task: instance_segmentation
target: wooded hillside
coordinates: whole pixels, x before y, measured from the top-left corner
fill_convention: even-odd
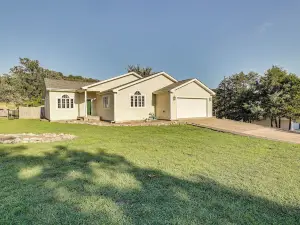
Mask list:
[[[86,78],[81,76],[67,75],[67,76],[60,72],[58,72],[41,67],[38,60],[32,60],[28,58],[19,58],[19,65],[15,66],[11,68],[8,74],[4,74],[0,75],[0,102],[11,103],[18,105],[34,106],[38,106],[43,104],[42,95],[43,97],[44,83],[44,78],[48,78],[65,80],[94,82],[99,81],[91,78]]]

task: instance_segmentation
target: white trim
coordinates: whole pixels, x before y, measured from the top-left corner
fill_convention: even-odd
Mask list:
[[[108,95],[103,95],[102,97],[101,95],[102,101],[102,108],[105,110],[112,108],[110,106],[111,101],[110,100],[110,96]],[[104,98],[107,98],[108,102],[108,107],[104,107]]]
[[[174,82],[177,82],[177,80],[171,76],[164,72],[159,72],[161,73],[157,73],[150,76],[144,77],[146,78],[139,79],[135,81],[129,83],[118,87],[119,88],[113,89],[110,91],[117,92],[126,88],[132,86],[136,84],[141,83],[150,79],[154,78],[158,76],[163,75],[169,79]]]
[[[116,121],[116,115],[117,101],[117,93],[113,93],[113,121]]]
[[[209,97],[198,97],[184,96],[176,96],[176,99],[208,99],[209,101]]]
[[[172,117],[174,113],[173,110],[174,106],[173,108],[173,94],[171,93],[169,93],[169,106],[170,110],[169,108],[170,113],[168,114],[170,114],[169,117],[170,120],[174,120],[173,119]],[[177,103],[178,102],[174,103],[177,104]],[[178,106],[176,105],[175,105],[176,107]],[[177,109],[176,112],[177,114]]]
[[[85,89],[84,96],[84,114],[86,118],[87,116],[87,92]]]
[[[134,75],[139,78],[143,78],[141,76],[134,72],[129,72],[131,73],[128,73],[118,76],[112,78],[97,82],[98,83],[94,83],[80,88],[83,89],[87,89],[97,85],[111,81],[125,77],[130,75]]]
[[[178,89],[179,89],[193,82],[194,82],[204,89],[208,92],[213,95],[215,95],[215,92],[214,92],[201,82],[197,79],[195,78],[191,80],[182,84],[182,85],[176,87],[170,90],[171,94],[172,93]]]
[[[64,107],[66,108],[62,108],[62,98],[63,95],[67,95],[68,94],[63,94],[59,97],[56,97],[56,110],[62,110],[66,111],[65,110],[69,111],[75,109],[75,98],[70,98],[69,94],[68,96],[69,96],[68,100],[69,98],[69,105],[70,107],[68,108]],[[61,108],[58,108],[58,99],[60,99],[61,101]],[[71,108],[71,100],[73,100],[73,108]],[[67,103],[65,101],[65,107]]]
[[[146,108],[146,95],[141,93],[141,95],[129,94],[129,108],[134,109],[139,109]],[[139,107],[134,107],[136,106],[132,107],[131,104],[131,96],[144,96],[144,106],[142,107],[143,106]]]

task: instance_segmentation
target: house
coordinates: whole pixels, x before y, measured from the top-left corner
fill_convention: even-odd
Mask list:
[[[190,79],[179,81],[164,72],[157,73],[144,78],[133,72],[129,73],[94,83],[72,81],[45,79],[45,116],[49,121],[66,120],[72,120],[80,118],[96,118],[107,121],[119,122],[137,120],[143,120],[149,117],[149,113],[154,113],[158,119],[169,120],[176,120],[181,118],[212,117],[212,96],[216,94],[197,79]]]

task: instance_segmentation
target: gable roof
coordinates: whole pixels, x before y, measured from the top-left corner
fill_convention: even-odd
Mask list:
[[[53,89],[72,90],[76,90],[81,88],[81,87],[95,83],[96,82],[91,82],[75,81],[61,80],[45,78],[44,80],[46,89],[49,90]]]
[[[166,77],[172,81],[175,82],[177,82],[177,80],[168,74],[164,72],[161,72],[154,74],[137,80],[130,82],[126,84],[121,85],[117,87],[113,88],[109,90],[106,91],[111,91],[116,92],[120,90],[124,89],[130,86],[132,86],[136,84],[141,83],[145,81],[149,80],[158,76],[162,75]]]
[[[194,82],[200,86],[208,92],[213,95],[215,95],[215,92],[214,92],[201,82],[197,79],[196,78],[192,79],[188,79],[180,81],[177,82],[160,89],[154,92],[154,94],[166,92],[173,92],[178,89],[190,83]]]
[[[185,79],[187,80],[182,80],[177,82],[164,87],[154,92],[155,93],[159,93],[169,91],[189,81],[193,79]]]
[[[83,89],[87,89],[98,85],[104,83],[118,79],[124,77],[131,75],[137,76],[136,77],[141,79],[143,77],[138,74],[134,72],[130,72],[119,76],[118,76],[108,79],[104,80],[94,83],[80,87]]]

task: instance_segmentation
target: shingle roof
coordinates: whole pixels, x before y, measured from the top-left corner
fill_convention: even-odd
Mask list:
[[[97,82],[92,82],[74,81],[62,80],[50,79],[46,78],[44,79],[45,83],[46,89],[80,89],[81,87],[95,83]]]
[[[171,90],[179,86],[192,80],[194,79],[185,79],[187,80],[182,80],[171,84],[160,89],[155,91],[156,92],[166,92]]]

